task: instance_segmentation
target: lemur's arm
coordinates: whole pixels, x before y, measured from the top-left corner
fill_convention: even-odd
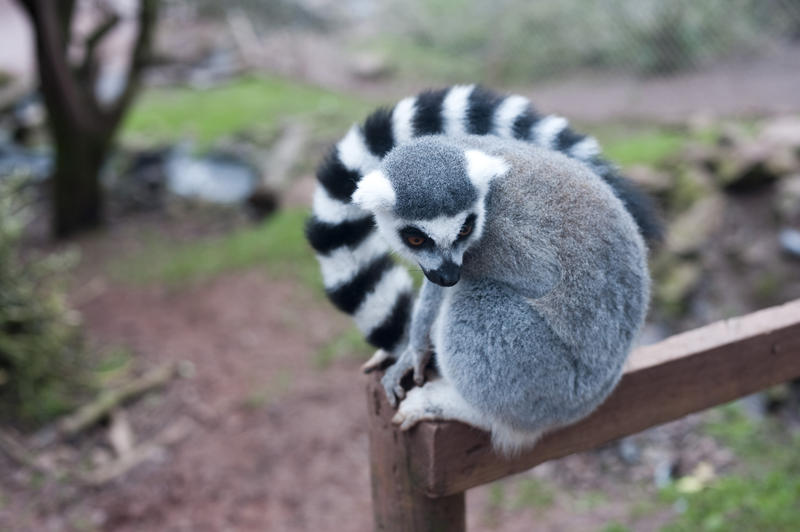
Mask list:
[[[413,368],[414,380],[418,385],[422,385],[424,381],[424,370],[431,356],[430,345],[431,345],[430,336],[432,326],[438,314],[444,295],[444,288],[425,279],[415,304],[409,331],[409,337],[407,346],[396,362],[388,368],[382,380],[383,385],[390,402],[394,407],[397,400],[402,400],[405,393],[399,381]]]

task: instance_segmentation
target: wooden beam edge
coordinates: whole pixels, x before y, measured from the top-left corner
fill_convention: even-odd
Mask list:
[[[488,434],[457,422],[423,422],[409,433],[409,443],[414,449],[410,456],[411,464],[418,487],[431,497],[445,496],[527,469],[545,461],[592,448],[625,436],[737,398],[800,375],[800,300],[739,317],[718,322],[668,338],[656,344],[640,348],[633,353],[620,384],[608,400],[591,415],[575,424],[550,433],[532,450],[512,459],[506,459],[493,454]],[[606,423],[629,413],[623,398],[635,397],[648,387],[659,386],[658,379],[681,368],[693,371],[706,367],[710,363],[724,372],[725,366],[719,364],[723,358],[738,357],[738,366],[747,367],[749,363],[768,363],[769,354],[780,355],[781,367],[785,366],[788,372],[774,371],[766,375],[745,376],[744,384],[729,381],[729,389],[709,389],[709,394],[697,389],[698,383],[685,384],[695,375],[677,375],[684,383],[684,388],[695,390],[697,397],[688,403],[677,403],[650,418],[624,422],[625,429],[616,432],[602,428]],[[589,438],[576,445],[582,429],[588,434],[602,436],[596,439]],[[569,445],[562,448],[560,442],[565,439]],[[659,390],[661,395],[669,395],[668,390]],[[453,476],[453,460],[457,470]]]

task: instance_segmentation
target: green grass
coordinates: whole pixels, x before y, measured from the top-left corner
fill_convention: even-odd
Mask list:
[[[242,403],[244,407],[251,410],[257,410],[268,406],[276,401],[289,392],[294,378],[290,370],[282,370],[273,375],[268,382],[257,385],[252,388]]]
[[[319,349],[315,354],[313,359],[315,366],[319,369],[325,369],[331,365],[334,361],[345,358],[353,358],[366,360],[374,353],[375,348],[370,346],[365,340],[363,334],[355,327],[351,327],[340,334]]]
[[[797,471],[772,470],[756,475],[733,475],[722,478],[703,490],[686,498],[686,509],[678,519],[664,528],[664,532],[725,531],[751,531],[791,532],[796,531],[800,520],[800,476]],[[670,500],[677,500],[682,496],[670,490],[665,496]]]
[[[324,135],[334,135],[341,132],[347,124],[360,120],[373,104],[354,97],[275,77],[250,77],[235,80],[225,85],[205,90],[186,88],[153,89],[142,94],[126,119],[123,130],[123,141],[145,140],[150,143],[173,142],[190,137],[202,148],[221,138],[248,131],[256,131],[268,135],[278,128],[283,118],[306,118],[315,125],[315,130]]]
[[[120,280],[138,284],[162,283],[172,287],[179,287],[204,281],[225,273],[263,266],[269,274],[278,277],[290,277],[317,291],[321,291],[321,281],[314,255],[303,234],[304,222],[308,215],[307,210],[294,208],[281,211],[258,226],[239,229],[225,236],[211,238],[195,242],[178,244],[162,238],[153,239],[134,256],[122,257],[110,265],[112,276]]]
[[[516,498],[513,503],[512,508],[517,509],[524,507],[542,509],[551,507],[555,500],[555,491],[538,478],[522,478],[517,485],[518,490]]]
[[[606,525],[599,529],[602,532],[628,532],[631,530],[626,526],[619,523],[613,522]]]
[[[800,462],[800,437],[771,420],[756,422],[749,419],[736,404],[725,406],[715,411],[704,430],[734,451],[741,462],[734,472],[713,481],[696,493],[680,493],[679,482],[664,490],[662,496],[665,501],[679,504],[686,509],[673,522],[664,528],[665,532],[694,531],[731,531],[746,530],[795,531],[800,520]]]
[[[589,126],[584,129],[597,138],[603,150],[605,157],[622,167],[639,164],[644,165],[656,165],[668,157],[679,152],[688,140],[697,140],[688,133],[672,128],[640,124],[611,124]]]

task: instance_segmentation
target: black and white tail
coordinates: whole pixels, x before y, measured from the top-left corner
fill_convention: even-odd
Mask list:
[[[490,135],[527,141],[535,145],[559,151],[588,165],[609,184],[631,213],[647,241],[657,241],[661,235],[661,228],[650,199],[617,172],[615,167],[600,157],[599,147],[595,139],[572,131],[563,117],[537,114],[528,99],[518,95],[504,96],[474,85],[428,91],[402,100],[390,109],[380,109],[371,114],[361,126],[353,126],[344,138],[335,145],[317,171],[318,184],[313,200],[313,216],[308,222],[306,234],[318,257],[327,294],[339,309],[351,315],[370,343],[389,352],[396,352],[403,344],[412,306],[412,282],[407,270],[391,259],[387,245],[377,233],[371,214],[351,203],[351,196],[362,176],[377,168],[381,160],[393,147],[423,135],[439,134],[454,136],[469,134]]]

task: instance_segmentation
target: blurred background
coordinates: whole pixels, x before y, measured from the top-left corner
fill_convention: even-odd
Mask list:
[[[669,234],[650,262],[655,281],[650,317],[640,342],[652,343],[677,332],[800,297],[800,3],[796,0],[564,0],[556,2],[453,0],[231,0],[0,0],[0,530],[370,530],[371,520],[363,380],[357,367],[371,353],[354,327],[325,300],[314,257],[302,234],[318,163],[328,147],[372,109],[425,88],[470,81],[530,97],[540,111],[567,116],[577,130],[597,136],[607,156],[659,201]],[[796,530],[800,521],[800,386],[790,383],[468,492],[469,530]]]

